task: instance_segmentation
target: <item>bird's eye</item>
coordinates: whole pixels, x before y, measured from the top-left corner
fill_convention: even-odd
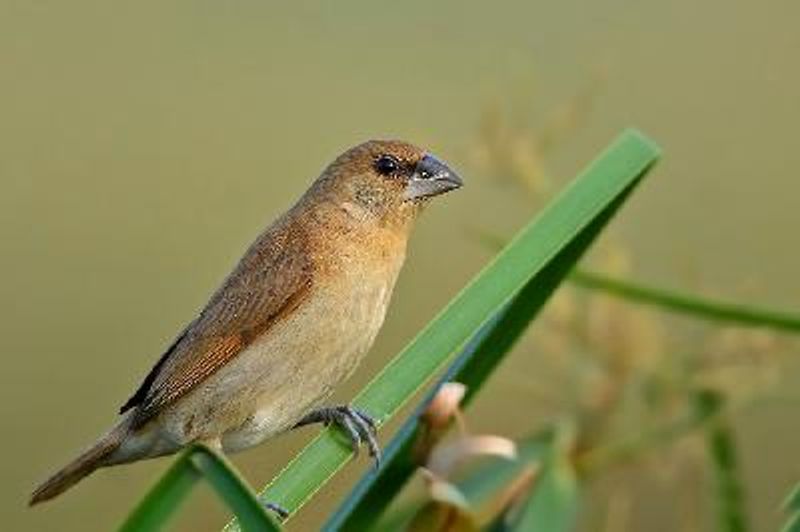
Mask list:
[[[375,162],[375,169],[379,174],[384,176],[388,176],[395,173],[399,169],[400,165],[399,161],[394,157],[390,155],[380,155]]]

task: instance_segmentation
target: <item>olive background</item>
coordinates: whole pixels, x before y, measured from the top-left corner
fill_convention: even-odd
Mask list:
[[[418,225],[387,322],[369,358],[339,397],[350,397],[483,265],[491,253],[470,235],[476,227],[508,236],[534,212],[531,205],[482,173],[470,159],[481,112],[490,101],[517,102],[533,123],[585,86],[598,66],[606,73],[583,126],[562,141],[546,162],[561,183],[581,168],[626,125],[637,125],[662,144],[666,157],[612,225],[629,246],[638,280],[786,309],[798,309],[800,258],[797,244],[800,153],[797,130],[800,120],[799,3],[780,0],[635,2],[628,0],[540,2],[207,2],[0,1],[0,420],[0,516],[4,530],[112,530],[170,462],[163,459],[98,473],[53,503],[29,510],[25,505],[33,485],[102,432],[174,335],[195,314],[256,233],[294,200],[337,153],[367,138],[396,136],[424,146],[460,170],[468,186],[430,206]],[[799,479],[796,387],[799,373],[788,372],[782,382],[787,399],[738,413],[736,420],[754,530],[772,530],[783,520],[778,505],[789,487]],[[533,357],[521,353],[503,367],[468,415],[475,429],[516,436],[527,432],[552,413],[538,408],[524,381],[537,379]],[[236,456],[235,462],[255,486],[270,478],[314,433],[304,429]],[[632,530],[674,530],[672,503],[682,482],[653,485],[641,480]],[[317,526],[368,464],[362,458],[334,480],[293,524],[297,531]],[[175,530],[216,530],[226,520],[223,508],[202,487],[176,519]],[[590,519],[581,524],[587,530],[603,529]]]

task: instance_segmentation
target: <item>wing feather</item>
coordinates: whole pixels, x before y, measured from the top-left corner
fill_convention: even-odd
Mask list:
[[[312,262],[309,254],[307,237],[298,224],[287,227],[283,225],[266,232],[255,242],[197,318],[183,332],[155,365],[136,392],[123,407],[123,411],[136,407],[135,426],[141,426],[165,408],[186,394],[222,367],[301,303],[309,293],[312,281]]]

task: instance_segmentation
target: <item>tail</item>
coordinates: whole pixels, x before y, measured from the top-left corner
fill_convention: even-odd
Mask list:
[[[58,471],[43,483],[33,492],[29,501],[30,506],[49,500],[59,495],[96,470],[106,464],[106,459],[119,447],[129,430],[129,418],[125,418],[117,425],[88,449],[67,465]]]

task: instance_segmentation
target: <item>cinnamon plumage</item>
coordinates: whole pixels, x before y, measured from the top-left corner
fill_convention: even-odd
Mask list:
[[[399,272],[404,262],[409,234],[422,206],[431,198],[461,186],[461,179],[446,165],[416,146],[400,141],[369,141],[345,152],[329,165],[299,200],[259,236],[197,317],[184,329],[157,362],[130,399],[121,408],[119,421],[98,441],[36,489],[29,503],[35,504],[55,497],[98,468],[174,453],[192,443],[202,443],[226,453],[245,449],[294,427],[316,422],[337,423],[357,447],[364,440],[376,460],[379,455],[371,417],[348,406],[323,406],[335,387],[349,376],[372,345],[381,326]]]

